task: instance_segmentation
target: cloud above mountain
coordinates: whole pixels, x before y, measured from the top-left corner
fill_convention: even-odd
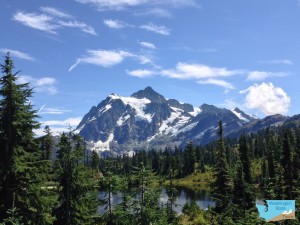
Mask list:
[[[97,34],[94,28],[83,22],[76,20],[75,17],[58,9],[50,7],[41,7],[40,10],[42,12],[36,12],[30,13],[22,11],[18,11],[13,15],[12,20],[13,20],[25,26],[38,30],[48,33],[57,35],[59,30],[65,28],[77,28],[81,31],[88,34],[96,36]]]
[[[272,83],[264,83],[264,82],[261,84],[255,84],[244,90],[239,93],[244,94],[246,94],[245,100],[244,104],[246,108],[250,109],[254,109],[258,110],[262,112],[266,115],[281,114],[287,114],[291,103],[291,99],[283,89],[279,87],[275,87]]]
[[[84,63],[88,64],[92,64],[97,66],[106,67],[112,67],[123,62],[124,60],[129,58],[137,60],[142,64],[150,63],[151,61],[150,59],[145,56],[141,55],[138,55],[127,51],[117,50],[104,50],[100,49],[98,50],[87,50],[85,55],[77,59],[75,63],[69,68],[69,72],[71,71],[80,64]]]

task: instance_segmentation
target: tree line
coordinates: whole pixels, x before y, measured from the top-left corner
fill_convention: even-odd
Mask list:
[[[265,199],[296,199],[299,209],[300,153],[300,130],[298,125],[293,123],[281,128],[269,128],[234,139],[223,138],[223,124],[219,122],[218,140],[205,146],[194,146],[191,141],[183,148],[177,147],[160,150],[140,150],[131,155],[99,157],[97,152],[92,152],[88,160],[85,141],[78,135],[71,132],[62,134],[57,149],[55,162],[50,160],[53,144],[50,127],[45,127],[45,135],[39,139],[35,137],[34,130],[40,127],[37,114],[30,101],[33,92],[28,83],[22,84],[18,83],[18,72],[13,73],[14,64],[8,53],[1,68],[2,74],[0,84],[0,225],[12,224],[16,225],[27,224],[68,224],[113,224],[117,225],[126,224],[156,225],[181,224],[175,212],[175,195],[174,180],[188,176],[212,171],[213,178],[209,183],[215,206],[205,211],[201,210],[195,203],[189,203],[184,208],[184,213],[193,218],[194,224],[265,224],[258,215],[255,205],[257,194],[261,189]],[[153,186],[153,182],[158,176],[169,181],[168,200],[165,205],[158,205],[159,194]],[[120,204],[112,206],[112,196],[117,191],[123,198]],[[296,220],[286,221],[279,224],[299,224],[299,213]],[[99,198],[99,189],[103,190],[105,194]],[[101,205],[102,214],[98,213]]]

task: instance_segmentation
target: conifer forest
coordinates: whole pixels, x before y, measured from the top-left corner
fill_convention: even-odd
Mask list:
[[[86,150],[85,140],[71,130],[60,135],[58,143],[54,142],[50,126],[45,127],[43,136],[37,137],[33,131],[40,127],[37,111],[31,101],[34,90],[26,83],[18,83],[19,72],[8,52],[1,64],[0,95],[0,225],[165,225],[205,225],[288,224],[292,225],[300,224],[300,123],[288,123],[283,126],[263,128],[257,132],[245,133],[236,138],[224,137],[222,120],[217,125],[217,140],[205,145],[196,145],[191,142],[182,147],[177,146],[161,149],[141,149],[132,155],[100,156],[96,151],[90,152]],[[296,219],[273,222],[267,222],[259,216],[256,206],[257,199],[296,200]],[[178,186],[209,190],[214,205],[202,210],[194,201],[187,202],[182,208],[182,213],[177,212],[175,199]],[[166,187],[168,198],[165,204],[159,204],[160,192],[161,187]],[[121,198],[120,204],[113,204],[113,197],[117,192]],[[55,159],[50,157],[53,148],[57,149]],[[99,191],[105,194],[100,196]]]

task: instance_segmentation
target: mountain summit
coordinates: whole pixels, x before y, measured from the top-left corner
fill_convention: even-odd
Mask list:
[[[206,104],[196,107],[186,103],[182,103],[175,99],[167,99],[163,96],[155,91],[151,87],[147,87],[143,90],[137,91],[129,97],[125,97],[115,94],[111,94],[97,105],[92,107],[82,120],[76,129],[76,132],[86,139],[93,150],[100,152],[108,150],[114,151],[120,153],[125,151],[138,150],[148,148],[161,148],[178,146],[183,145],[188,141],[192,141],[196,144],[205,144],[217,138],[216,131],[218,123],[222,119],[225,135],[232,135],[239,132],[246,127],[249,132],[254,125],[257,130],[265,124],[271,125],[273,121],[277,123],[285,119],[285,117],[275,118],[270,118],[265,122],[245,113],[237,108],[230,110]]]
[[[150,100],[152,102],[162,103],[166,102],[166,99],[161,95],[152,89],[153,88],[149,86],[142,90],[141,90],[137,92],[132,94],[131,97],[137,98],[139,99],[146,98]]]

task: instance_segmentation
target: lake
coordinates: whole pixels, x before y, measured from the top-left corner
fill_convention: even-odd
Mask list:
[[[177,207],[174,207],[174,211],[175,211],[180,214],[182,213],[182,209],[185,204],[194,200],[200,208],[205,210],[206,209],[210,206],[214,206],[214,202],[211,200],[211,196],[209,191],[205,190],[194,190],[183,187],[176,187],[176,193],[174,193],[175,200],[175,204],[177,204]],[[162,187],[159,200],[159,205],[162,205],[166,203],[168,199],[167,189],[166,187]],[[122,195],[121,193],[117,193],[112,195],[112,204],[115,205],[121,203],[122,199]],[[103,198],[105,194],[105,192],[100,190],[99,194],[99,198]],[[101,215],[103,211],[103,207],[99,207],[98,211]]]

